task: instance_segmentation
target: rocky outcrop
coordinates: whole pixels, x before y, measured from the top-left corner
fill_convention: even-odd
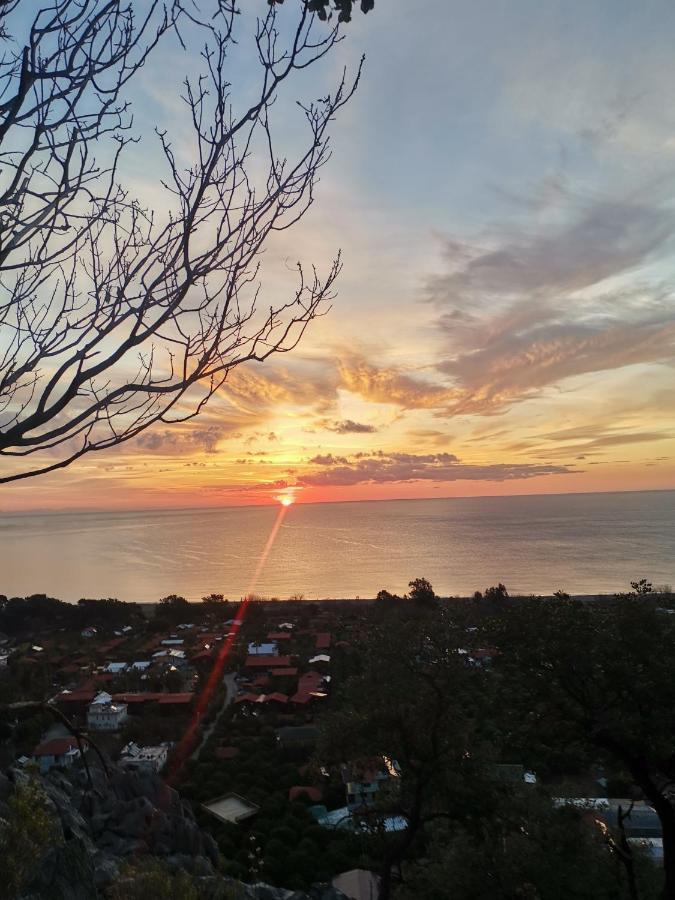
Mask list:
[[[155,773],[121,771],[111,764],[108,775],[96,765],[91,767],[91,785],[84,770],[76,768],[67,772],[55,770],[39,779],[60,832],[57,841],[35,865],[34,875],[21,900],[102,900],[109,885],[119,882],[121,869],[128,860],[148,856],[158,858],[172,871],[183,870],[191,875],[200,886],[200,895],[206,898],[222,896],[222,887],[230,887],[232,895],[243,900],[345,900],[344,895],[329,885],[313,887],[308,893],[288,891],[263,884],[247,885],[224,878],[217,873],[218,849],[214,840],[199,828],[190,805]],[[29,777],[22,769],[11,771],[11,780],[0,779],[0,805],[13,785]]]

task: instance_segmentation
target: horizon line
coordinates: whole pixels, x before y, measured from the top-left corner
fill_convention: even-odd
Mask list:
[[[663,488],[585,491],[555,491],[539,493],[505,494],[492,494],[460,496],[453,495],[440,497],[401,497],[330,500],[295,500],[291,506],[307,506],[347,504],[406,502],[434,502],[447,500],[468,501],[500,499],[570,496],[590,496],[665,493],[675,492],[675,487]],[[39,508],[24,510],[0,510],[0,516],[12,516],[88,514],[94,515],[109,514],[199,512],[245,509],[273,509],[281,506],[277,501],[272,502],[226,505],[133,507],[116,508],[104,507],[100,508],[74,507],[61,509]]]

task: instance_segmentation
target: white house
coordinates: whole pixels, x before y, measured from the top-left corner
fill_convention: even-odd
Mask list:
[[[39,744],[32,753],[34,761],[38,763],[42,774],[46,774],[53,766],[70,767],[80,756],[80,750],[76,738],[71,736],[59,737],[46,740]],[[88,748],[88,743],[82,738],[82,747],[85,752]]]
[[[120,758],[118,762],[119,766],[129,771],[153,771],[159,773],[165,766],[168,758],[169,744],[164,744],[157,746],[142,747],[134,742],[130,742],[122,749]]]
[[[123,703],[113,703],[110,695],[102,691],[89,706],[87,714],[87,725],[91,730],[102,731],[116,731],[126,722],[128,715],[127,705]]]

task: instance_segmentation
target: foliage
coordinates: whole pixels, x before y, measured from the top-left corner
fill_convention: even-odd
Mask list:
[[[307,6],[310,12],[315,12],[322,21],[328,21],[334,9],[338,14],[338,22],[350,22],[355,0],[306,0]],[[366,13],[372,10],[374,7],[375,0],[360,0],[359,5],[362,12]],[[277,3],[283,4],[284,0],[267,0],[270,5]]]
[[[397,900],[423,897],[427,900],[445,900],[448,896],[476,900],[603,900],[629,900],[630,895],[622,867],[598,830],[588,826],[573,809],[553,809],[548,799],[531,792],[521,791],[508,798],[499,812],[486,822],[481,830],[443,825],[436,829],[430,842],[424,862],[410,866],[406,872],[405,886],[396,893]],[[661,895],[658,875],[647,859],[640,859],[638,867],[641,900],[656,900]]]
[[[207,889],[201,886],[200,881],[182,870],[174,873],[164,864],[154,858],[146,858],[128,864],[122,869],[115,884],[107,890],[106,895],[110,900],[151,900],[151,898],[162,898],[162,900],[199,900],[208,896],[209,900],[238,900],[244,895],[234,886],[222,885],[217,888],[211,884]]]
[[[31,780],[24,784],[16,787],[7,804],[9,812],[6,820],[0,820],[0,883],[4,892],[3,897],[16,897],[32,875],[36,861],[56,842],[59,833],[55,820],[47,808],[47,798],[37,781]]]
[[[431,583],[426,578],[417,578],[409,582],[409,599],[421,606],[433,606],[437,599]]]
[[[366,822],[377,831],[381,873],[386,898],[391,867],[404,859],[427,824],[440,819],[459,820],[474,815],[492,803],[491,779],[486,767],[491,757],[489,735],[483,728],[485,717],[480,714],[489,702],[491,685],[483,670],[470,668],[458,650],[465,642],[464,626],[441,608],[418,607],[415,617],[403,610],[393,610],[385,621],[372,623],[356,648],[361,668],[338,690],[338,707],[325,722],[320,756],[336,764],[365,760],[396,760],[401,776],[390,779],[386,788],[379,790],[376,808],[364,814]],[[385,816],[404,816],[408,829],[396,835],[382,832],[381,824]]]
[[[509,595],[505,585],[500,582],[497,586],[488,587],[483,594],[483,599],[487,601],[501,602],[508,599]]]
[[[495,670],[501,686],[501,706],[507,737],[527,752],[528,744],[542,743],[542,737],[554,742],[573,743],[588,760],[604,761],[627,772],[659,814],[663,828],[665,868],[668,890],[675,893],[675,806],[670,789],[675,773],[673,738],[675,731],[675,625],[673,617],[659,610],[639,581],[632,592],[608,604],[533,600],[522,604],[493,623],[494,639],[501,651]]]

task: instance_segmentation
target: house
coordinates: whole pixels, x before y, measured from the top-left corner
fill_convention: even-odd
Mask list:
[[[377,757],[369,759],[360,760],[342,767],[342,778],[346,790],[348,810],[353,811],[374,805],[377,794],[383,785],[400,776],[400,769],[397,762],[386,757]]]
[[[132,663],[131,668],[137,671],[145,671],[152,665],[151,661],[145,660],[140,660]]]
[[[331,643],[332,637],[330,633],[319,633],[316,635],[315,646],[315,650],[326,650],[330,647]]]
[[[127,668],[127,662],[109,662],[104,669],[105,672],[115,675],[123,673]]]
[[[258,805],[235,793],[229,793],[202,805],[205,810],[222,822],[237,824],[254,815],[261,809]]]
[[[57,766],[67,768],[72,766],[76,759],[81,756],[80,749],[76,738],[71,736],[48,739],[40,743],[34,750],[32,756],[34,761],[38,763],[41,774],[46,774],[52,767]],[[87,740],[81,739],[82,749],[86,752],[88,745]]]
[[[128,771],[153,772],[160,773],[167,763],[169,748],[168,744],[144,747],[133,742],[129,742],[122,750],[118,765]]]
[[[102,731],[117,731],[126,721],[128,717],[128,711],[127,704],[114,701],[111,695],[101,691],[90,705],[87,712],[87,725],[91,730]]]
[[[363,869],[354,869],[340,874],[332,879],[331,885],[351,900],[378,900],[380,888],[380,877],[370,871]]]
[[[278,648],[276,642],[259,643],[253,642],[248,644],[248,656],[276,656],[278,652]]]
[[[161,708],[167,711],[183,709],[187,709],[191,705],[196,695],[192,692],[179,692],[177,693],[172,693],[160,694],[158,701]]]
[[[175,638],[169,638],[161,641],[161,646],[174,647],[182,647],[184,644],[184,640]]]
[[[254,669],[263,669],[286,668],[290,666],[291,662],[291,658],[287,656],[261,655],[249,655],[246,660],[244,667]]]

